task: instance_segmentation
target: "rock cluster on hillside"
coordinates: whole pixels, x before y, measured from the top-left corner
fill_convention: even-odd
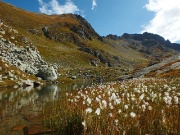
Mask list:
[[[8,62],[9,64],[13,65],[19,69],[27,73],[35,75],[42,78],[42,79],[50,81],[53,81],[57,79],[57,66],[49,65],[42,59],[39,52],[34,46],[27,44],[25,45],[27,46],[18,46],[10,41],[4,38],[2,33],[6,33],[6,31],[2,28],[4,27],[0,27],[1,28],[0,45],[0,58],[4,61]],[[12,39],[15,39],[15,36],[13,36],[14,38]],[[8,26],[5,27],[8,28]]]

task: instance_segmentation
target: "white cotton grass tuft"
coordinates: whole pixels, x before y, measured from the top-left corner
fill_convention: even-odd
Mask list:
[[[128,105],[124,105],[124,107],[127,111],[128,108]]]
[[[95,112],[97,115],[100,115],[100,110],[101,112],[100,108],[97,108]]]
[[[102,107],[105,108],[107,107],[107,103],[106,100],[102,100]]]
[[[89,97],[87,100],[88,105],[89,103],[90,105],[92,101]]]
[[[82,124],[85,128],[86,125],[86,122],[84,121],[83,120]]]
[[[109,117],[113,117],[113,114],[111,113],[109,113]]]
[[[179,100],[177,96],[174,96],[174,104],[176,104],[176,106],[179,102]]]
[[[144,96],[144,92],[139,98],[140,101],[143,100]]]
[[[87,108],[85,111],[85,112],[90,114],[92,112],[92,108]]]
[[[136,115],[134,112],[131,112],[130,115],[133,119]]]
[[[116,127],[118,124],[119,120],[117,119],[114,120]]]
[[[118,111],[118,113],[119,115],[122,111],[120,108]]]
[[[151,111],[152,110],[152,106],[148,106],[148,110]]]

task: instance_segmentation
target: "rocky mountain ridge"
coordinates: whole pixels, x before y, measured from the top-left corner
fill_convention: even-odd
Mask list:
[[[133,39],[139,41],[141,41],[144,46],[152,46],[158,44],[169,49],[172,49],[176,51],[180,51],[180,44],[176,43],[172,43],[168,40],[166,40],[161,36],[156,34],[145,32],[142,34],[128,34],[126,33],[122,35],[122,38],[124,38],[128,40],[129,39]]]
[[[125,41],[127,46],[142,53],[149,59],[151,59],[151,63],[157,63],[164,59],[169,57],[180,52],[180,44],[176,43],[172,43],[168,40],[166,40],[162,37],[159,35],[146,32],[142,34],[131,34],[125,33],[121,36],[113,35],[112,34],[105,36],[107,37],[102,37],[106,40],[108,40],[112,41],[112,40],[117,42],[121,42],[121,40],[123,40]]]
[[[166,40],[161,36],[160,35],[146,32],[142,33],[144,34],[131,34],[125,33],[121,36],[119,36],[111,34],[108,35],[103,37],[104,38],[112,40],[118,40],[123,39],[130,42],[130,43],[132,42],[134,44],[139,41],[140,43],[141,41],[142,45],[149,47],[147,46],[153,46],[157,44],[159,44],[169,49],[173,49],[174,51],[178,51],[179,53],[180,49],[180,44],[176,43],[172,43],[168,40]]]

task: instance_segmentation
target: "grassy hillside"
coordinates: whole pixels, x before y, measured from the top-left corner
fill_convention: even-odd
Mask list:
[[[117,61],[120,66],[122,62],[129,64],[134,61],[146,61],[141,55],[136,52],[132,50],[124,48],[120,46],[113,47],[100,41],[100,37],[86,21],[81,17],[77,15],[68,14],[64,15],[53,15],[49,16],[44,14],[38,14],[24,11],[18,8],[6,4],[1,2],[0,14],[0,18],[9,25],[18,30],[23,36],[27,38],[27,40],[37,47],[44,59],[49,62],[56,63],[63,68],[69,68],[84,67],[82,68],[92,67],[88,62],[92,60],[97,60],[97,58],[91,54],[89,54],[86,52],[79,51],[79,47],[89,47],[101,52],[103,56],[107,58],[110,62],[114,63],[113,56],[121,59]],[[48,28],[49,35],[44,35],[42,29],[47,26]],[[123,51],[124,49],[128,52],[130,51],[138,57],[130,57],[129,54]],[[100,65],[105,65],[101,63]]]

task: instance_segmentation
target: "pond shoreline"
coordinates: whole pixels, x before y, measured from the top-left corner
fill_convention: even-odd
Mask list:
[[[53,83],[47,83],[46,85],[42,85],[38,87],[30,89],[25,88],[23,89],[21,88],[15,89],[11,87],[8,87],[0,89],[0,102],[1,100],[0,109],[0,134],[23,135],[24,133],[24,129],[30,128],[28,129],[29,131],[27,132],[33,132],[31,127],[35,127],[36,124],[37,126],[37,130],[39,126],[43,128],[42,122],[43,118],[42,113],[42,106],[47,102],[56,98],[57,98],[58,93],[62,91],[67,91],[75,89],[79,89],[88,86],[92,85],[91,83],[83,84],[82,85],[83,82],[76,84],[75,82],[73,83],[57,83],[59,84]],[[42,132],[42,130],[41,130],[37,132]]]

